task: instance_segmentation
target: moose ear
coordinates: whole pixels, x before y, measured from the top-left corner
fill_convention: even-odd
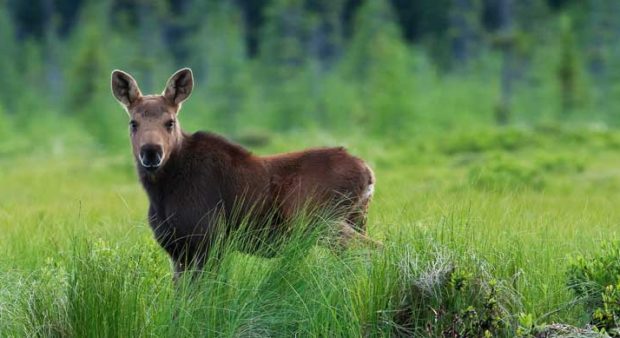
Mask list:
[[[113,94],[118,101],[127,107],[137,100],[142,95],[135,79],[130,75],[120,70],[113,70],[111,77],[111,85]]]
[[[187,99],[191,94],[194,84],[192,70],[188,68],[184,68],[179,70],[171,76],[167,83],[166,87],[162,95],[168,100],[174,104],[178,105]]]

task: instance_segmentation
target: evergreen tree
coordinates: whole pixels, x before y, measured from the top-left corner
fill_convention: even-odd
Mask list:
[[[162,39],[164,25],[161,24],[167,19],[164,16],[166,8],[165,4],[163,0],[139,0],[137,4],[138,31],[134,41],[139,43],[138,56],[135,60],[136,75],[141,79],[140,83],[143,91],[148,92],[160,91],[162,86],[160,83],[168,76],[174,60],[167,51],[167,47]]]
[[[587,46],[588,50],[588,69],[593,77],[597,80],[601,80],[606,70],[606,63],[605,46],[607,45],[608,39],[606,27],[609,23],[607,22],[609,17],[610,10],[609,1],[601,0],[592,0],[587,2],[590,9],[588,19],[588,33],[589,37]]]
[[[410,54],[401,37],[400,32],[395,23],[392,9],[385,0],[368,0],[360,10],[356,19],[356,29],[343,64],[344,73],[359,89],[359,99],[364,109],[357,118],[375,133],[397,133],[404,130],[413,117],[413,74],[410,63]]]
[[[170,50],[170,54],[173,58],[176,69],[186,65],[190,58],[192,46],[187,44],[191,34],[198,26],[193,22],[189,18],[195,15],[196,8],[191,7],[197,1],[189,0],[176,0],[168,2],[167,15],[161,19],[163,37],[165,45]]]
[[[535,0],[520,0],[513,3],[514,11],[514,23],[515,27],[513,31],[514,65],[513,63],[515,81],[521,80],[531,69],[531,61],[534,57],[536,51],[536,47],[547,44],[550,38],[555,38],[549,36],[548,19],[550,15],[549,9],[545,1]]]
[[[31,118],[30,114],[45,111],[42,107],[49,109],[49,105],[47,101],[48,96],[46,90],[45,81],[41,81],[44,73],[44,60],[41,45],[37,40],[30,38],[21,43],[19,50],[19,56],[15,60],[17,64],[17,68],[16,75],[19,75],[19,81],[15,83],[16,94],[14,104],[15,113],[20,115],[25,119]]]
[[[316,112],[315,105],[315,97],[311,97],[311,79],[308,75],[310,64],[307,39],[312,28],[312,22],[307,14],[303,0],[273,0],[266,11],[266,21],[261,36],[259,64],[260,70],[258,74],[264,81],[262,85],[265,97],[271,98],[269,106],[270,116],[266,116],[274,127],[282,130],[292,128],[298,128],[314,120],[312,114]]]
[[[107,22],[107,15],[109,8],[107,1],[88,1],[81,13],[78,25],[82,28],[74,32],[70,42],[71,50],[69,64],[67,71],[67,93],[64,111],[74,117],[85,126],[88,131],[102,144],[113,144],[122,142],[124,129],[119,127],[123,125],[123,116],[119,113],[111,114],[112,109],[107,109],[113,101],[110,96],[109,78],[112,67],[106,45],[111,39]]]
[[[566,115],[573,111],[578,100],[579,95],[577,90],[580,64],[577,53],[573,25],[571,17],[567,15],[562,15],[561,20],[560,53],[559,63],[557,67],[557,77],[559,85],[561,108],[561,112]]]
[[[14,25],[9,15],[6,0],[0,0],[0,41],[2,41],[2,47],[0,55],[0,106],[4,106],[9,112],[16,108],[17,101],[19,98],[19,88],[17,80],[18,76],[17,65],[18,55],[18,46],[15,36]]]
[[[341,109],[337,112],[332,109],[339,105],[334,105],[335,100],[342,101],[342,97],[338,99],[333,99],[334,85],[339,91],[346,90],[337,77],[329,75],[336,63],[341,57],[344,49],[343,42],[344,33],[340,18],[342,17],[346,2],[342,0],[320,0],[307,3],[308,13],[310,20],[307,46],[310,62],[306,73],[309,84],[306,88],[309,92],[307,96],[312,99],[314,112],[312,116],[314,122],[326,127],[334,127],[335,120],[330,114],[342,115],[345,110]]]
[[[265,19],[265,10],[270,0],[235,0],[234,2],[238,5],[243,15],[245,30],[245,41],[247,56],[254,59],[259,53],[259,42],[262,32]]]
[[[61,42],[58,35],[60,24],[60,15],[56,13],[55,4],[53,0],[44,0],[43,3],[45,23],[44,24],[45,30],[42,38],[42,42],[45,64],[45,79],[47,89],[46,93],[49,97],[49,101],[55,106],[59,106],[63,93],[64,80],[63,78],[61,61],[62,57],[61,52]]]
[[[90,107],[96,99],[96,97],[103,89],[100,80],[108,73],[106,55],[104,48],[106,37],[107,26],[105,15],[100,14],[107,12],[107,6],[93,2],[89,2],[83,10],[81,14],[80,22],[81,30],[75,31],[70,44],[74,47],[73,59],[70,63],[71,67],[68,69],[69,87],[67,106],[67,112],[74,114],[79,114],[84,113],[85,107]]]
[[[457,69],[467,65],[471,59],[475,57],[480,47],[481,30],[479,18],[481,11],[481,3],[477,0],[452,0],[452,4],[450,14],[450,33],[452,45],[452,53]]]
[[[260,49],[261,62],[262,66],[266,68],[268,76],[272,77],[274,81],[288,80],[293,77],[306,65],[307,60],[307,51],[305,48],[305,40],[308,35],[309,29],[309,19],[306,13],[303,0],[273,0],[266,12],[267,22],[263,30]]]
[[[595,111],[607,114],[611,121],[617,121],[616,109],[610,107],[616,106],[620,101],[614,101],[618,96],[620,73],[618,69],[620,65],[620,35],[620,24],[617,19],[617,14],[620,9],[620,2],[613,0],[589,0],[577,6],[574,11],[584,13],[585,39],[585,53],[584,57],[589,75],[591,79],[591,89]],[[583,27],[580,22],[574,22],[576,36],[579,36],[579,27]]]
[[[400,23],[402,30],[409,41],[421,43],[431,56],[432,60],[439,70],[448,72],[452,66],[453,60],[453,40],[456,35],[452,24],[454,17],[450,14],[454,14],[452,7],[454,0],[418,0],[414,1],[406,0],[391,0]]]
[[[243,35],[243,23],[241,15],[237,7],[230,3],[224,2],[211,1],[203,6],[197,6],[193,9],[207,14],[201,18],[202,23],[197,30],[196,34],[190,39],[192,48],[195,52],[190,63],[195,66],[196,72],[202,74],[202,78],[206,79],[206,94],[208,98],[208,107],[213,114],[219,129],[235,134],[239,131],[238,116],[244,110],[250,88],[250,70],[246,56]]]
[[[321,70],[327,70],[339,57],[342,53],[343,43],[343,31],[340,18],[342,14],[345,4],[345,0],[320,0],[308,2],[308,13],[311,21],[308,42],[309,46],[308,49],[313,59],[318,61]]]
[[[7,5],[5,0],[0,0],[0,40],[3,44],[2,49],[2,53],[0,53],[0,142],[5,143],[9,138],[10,130],[8,116],[6,116],[5,110],[12,111],[15,107],[16,102],[18,99],[18,91],[17,82],[18,74],[16,66],[17,46],[14,33],[13,24],[11,19],[8,14]]]
[[[502,63],[500,75],[500,99],[495,112],[496,122],[501,125],[507,124],[511,120],[512,114],[512,103],[514,80],[514,51],[515,37],[513,0],[499,0],[498,6],[499,26],[499,31],[497,41],[497,45],[501,51],[502,59]]]

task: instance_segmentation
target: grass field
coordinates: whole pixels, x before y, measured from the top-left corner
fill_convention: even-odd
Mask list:
[[[320,247],[313,247],[315,237],[294,239],[277,259],[262,259],[227,250],[222,266],[217,273],[207,274],[199,283],[178,289],[172,287],[170,265],[164,252],[157,245],[146,222],[147,199],[136,179],[128,145],[126,152],[103,152],[91,146],[72,146],[56,151],[52,142],[29,155],[6,154],[0,161],[0,336],[293,336],[388,336],[397,334],[423,336],[513,336],[532,318],[535,324],[560,322],[582,327],[591,319],[585,304],[566,286],[570,257],[598,253],[601,244],[617,237],[620,220],[620,133],[592,128],[540,128],[489,129],[414,137],[404,142],[383,142],[354,135],[337,137],[319,133],[275,137],[267,146],[252,149],[261,154],[319,145],[342,144],[371,163],[377,175],[376,195],[370,210],[369,233],[386,245],[380,250],[356,248],[339,257]]]

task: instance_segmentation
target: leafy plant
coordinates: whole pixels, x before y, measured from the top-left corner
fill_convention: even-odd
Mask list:
[[[615,337],[620,336],[620,281],[615,285],[608,285],[602,294],[602,306],[596,309],[592,315],[592,321],[595,326]]]
[[[498,157],[484,164],[472,168],[469,173],[469,179],[472,184],[479,188],[494,190],[515,189],[529,188],[540,189],[545,186],[545,180],[542,171],[535,164],[520,162],[514,159],[502,157]]]
[[[399,334],[451,337],[489,337],[507,334],[511,329],[511,324],[507,319],[509,315],[508,309],[511,304],[510,292],[484,269],[484,265],[477,266],[475,273],[464,267],[458,267],[452,262],[438,255],[437,260],[430,265],[417,277],[403,280],[397,299],[401,300],[394,320]],[[403,271],[402,276],[406,277],[411,275]]]
[[[539,135],[523,128],[508,127],[499,129],[482,129],[475,132],[467,131],[454,133],[450,136],[442,140],[438,146],[441,151],[447,154],[470,153],[484,152],[498,150],[514,151],[540,143]]]
[[[583,299],[590,314],[592,324],[599,329],[604,330],[614,336],[620,336],[620,241],[604,242],[600,251],[592,257],[577,256],[571,259],[568,272],[568,286],[579,298]]]

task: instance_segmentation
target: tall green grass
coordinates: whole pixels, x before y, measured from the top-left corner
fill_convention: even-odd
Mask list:
[[[458,257],[435,246],[431,238],[415,231],[401,238],[417,238],[414,242],[387,238],[387,245],[379,251],[360,249],[337,255],[316,245],[317,236],[295,236],[288,241],[277,258],[265,259],[244,255],[231,249],[230,242],[218,249],[224,250],[218,269],[208,269],[197,279],[182,279],[179,285],[172,285],[171,275],[156,245],[148,242],[115,244],[83,237],[70,239],[71,249],[55,258],[48,258],[42,266],[31,273],[10,272],[2,275],[2,332],[9,336],[217,336],[318,336],[327,334],[340,336],[393,335],[397,333],[434,336],[448,331],[452,326],[464,332],[468,329],[457,317],[468,312],[484,311],[487,297],[498,297],[492,293],[490,272],[472,258]],[[501,291],[499,305],[493,314],[480,313],[471,325],[480,325],[483,316],[502,316],[487,329],[508,334],[514,320],[508,314],[520,310],[516,296]]]

